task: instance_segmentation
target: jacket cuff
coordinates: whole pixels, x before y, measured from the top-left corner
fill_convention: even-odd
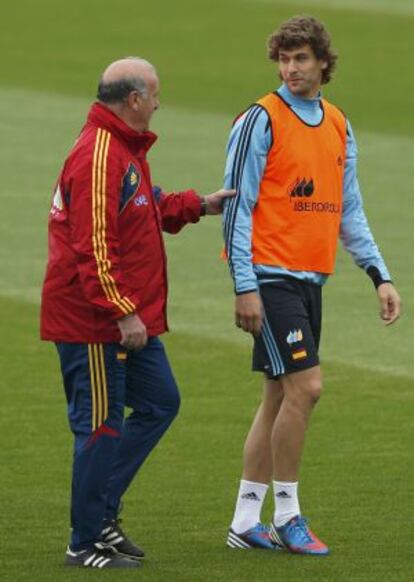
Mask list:
[[[190,189],[181,193],[185,201],[186,211],[186,223],[197,223],[202,215],[202,202],[203,200],[201,196],[199,196],[195,190]]]
[[[392,280],[388,279],[383,279],[383,278],[378,268],[374,266],[371,266],[366,269],[366,271],[368,275],[371,279],[376,289],[382,284],[385,283],[392,283]]]

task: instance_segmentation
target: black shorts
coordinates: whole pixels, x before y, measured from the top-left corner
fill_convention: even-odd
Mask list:
[[[313,367],[319,364],[318,352],[321,332],[321,315],[322,301],[321,286],[304,282],[290,278],[285,278],[259,286],[265,314],[261,335],[255,338],[252,369],[263,372],[270,378],[276,378],[281,375],[303,370]]]

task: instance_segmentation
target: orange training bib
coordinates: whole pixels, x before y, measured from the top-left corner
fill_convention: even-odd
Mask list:
[[[279,95],[272,92],[257,102],[268,111],[272,124],[273,144],[268,155],[265,171],[260,186],[258,201],[253,213],[253,226],[252,245],[253,263],[283,267],[294,270],[314,271],[329,274],[333,272],[335,260],[342,209],[343,178],[346,146],[346,118],[338,109],[322,99],[323,117],[318,126],[311,126],[302,121]]]

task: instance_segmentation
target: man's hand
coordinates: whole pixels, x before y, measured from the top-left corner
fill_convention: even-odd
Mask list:
[[[130,314],[118,320],[117,323],[121,333],[121,339],[120,344],[128,350],[138,350],[144,347],[147,342],[147,331],[145,326],[137,314]]]
[[[401,301],[399,295],[394,286],[390,283],[381,283],[377,289],[377,293],[380,304],[380,317],[385,323],[385,325],[391,325],[399,318],[401,311]]]
[[[230,190],[222,189],[204,197],[205,207],[205,214],[212,215],[216,215],[221,214],[224,199],[228,197],[232,197],[236,195],[236,190]]]
[[[258,292],[252,292],[236,296],[235,303],[235,323],[237,327],[242,328],[245,332],[249,332],[256,336],[260,334],[263,321],[263,308],[260,296]]]

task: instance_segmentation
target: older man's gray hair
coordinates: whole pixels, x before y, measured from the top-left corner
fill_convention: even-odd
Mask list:
[[[142,97],[147,98],[148,94],[148,86],[144,79],[137,73],[129,71],[121,76],[117,75],[115,79],[111,72],[112,65],[103,74],[99,82],[97,93],[97,98],[100,102],[110,104],[119,103],[125,100],[132,91],[137,91]],[[131,64],[138,64],[143,67],[152,69],[155,73],[155,69],[151,63],[139,57],[127,57],[116,63],[126,63],[130,60]]]

